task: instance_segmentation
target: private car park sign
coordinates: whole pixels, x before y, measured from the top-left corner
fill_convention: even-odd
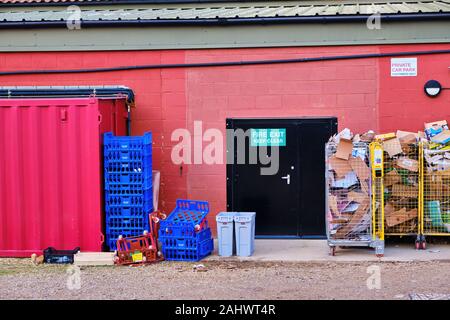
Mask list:
[[[417,58],[392,58],[391,61],[391,77],[412,76],[417,76]]]

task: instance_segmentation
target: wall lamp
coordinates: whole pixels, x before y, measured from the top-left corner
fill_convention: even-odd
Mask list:
[[[424,86],[424,90],[427,96],[432,97],[436,97],[440,94],[442,90],[450,89],[450,88],[443,88],[441,84],[438,81],[434,80],[430,80],[426,82]]]

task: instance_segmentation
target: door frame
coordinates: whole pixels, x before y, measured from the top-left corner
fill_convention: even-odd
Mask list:
[[[235,129],[240,128],[239,123],[251,124],[251,122],[272,121],[288,121],[289,123],[293,123],[300,126],[303,121],[312,122],[319,120],[320,121],[329,121],[331,132],[337,132],[337,127],[338,121],[336,116],[319,116],[317,117],[261,117],[241,118],[243,117],[235,118],[226,118],[226,129]],[[226,163],[226,187],[227,193],[226,197],[227,201],[227,211],[231,212],[236,211],[234,201],[234,188],[235,165],[233,164]],[[320,236],[314,236],[306,235],[308,236],[296,235],[298,236],[290,235],[257,235],[256,238],[263,239],[326,239],[326,235]],[[228,150],[228,141],[226,141],[226,145],[227,155],[230,150]],[[303,186],[299,184],[298,188],[299,192]],[[301,207],[301,203],[299,203],[299,211]],[[236,157],[235,153],[232,157]],[[300,161],[299,157],[298,161]],[[325,144],[324,149],[325,151]]]

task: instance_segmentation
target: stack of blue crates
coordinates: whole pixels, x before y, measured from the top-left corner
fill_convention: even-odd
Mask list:
[[[145,230],[149,231],[149,224],[148,215],[152,212],[153,208],[152,175],[152,137],[151,133],[146,133],[142,136],[115,136],[110,132],[104,134],[104,168],[105,190],[106,232],[106,238],[107,244],[110,250],[116,250],[116,244],[117,238],[121,235],[125,237],[142,235]]]
[[[162,245],[162,250],[165,260],[182,261],[198,261],[210,254],[214,248],[214,244],[210,228],[208,226],[206,217],[209,212],[209,206],[208,202],[201,201],[183,200],[179,199],[176,203],[176,207],[166,220],[161,221],[159,233],[159,240]]]

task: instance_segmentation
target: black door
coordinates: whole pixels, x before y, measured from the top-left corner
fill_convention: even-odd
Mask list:
[[[227,129],[233,129],[236,134],[227,136],[227,150],[229,157],[227,168],[227,201],[228,211],[253,211],[257,213],[256,226],[256,234],[260,237],[321,237],[325,236],[324,205],[325,198],[324,163],[324,145],[330,136],[336,132],[337,126],[337,118],[300,118],[296,119],[227,119]],[[245,147],[241,148],[239,144],[239,135],[246,134]]]

